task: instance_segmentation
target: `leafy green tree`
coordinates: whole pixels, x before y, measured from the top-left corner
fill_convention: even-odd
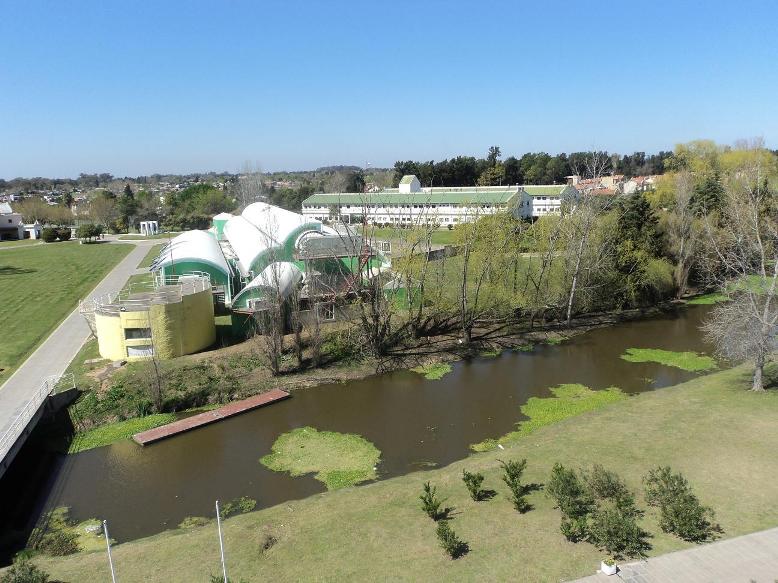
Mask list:
[[[501,150],[499,146],[491,146],[489,149],[487,159],[489,165],[493,167],[497,165],[499,160],[501,157]]]
[[[49,243],[57,241],[57,229],[53,228],[44,228],[41,232],[41,238],[44,242]]]
[[[505,179],[505,167],[500,162],[484,170],[478,179],[478,186],[495,186],[502,185]]]
[[[346,177],[345,192],[360,193],[364,192],[365,188],[365,178],[363,170],[356,170],[349,173]]]
[[[720,210],[725,194],[724,187],[722,183],[720,174],[715,171],[704,176],[694,187],[694,191],[690,201],[690,206],[694,213],[699,216],[704,215]]]

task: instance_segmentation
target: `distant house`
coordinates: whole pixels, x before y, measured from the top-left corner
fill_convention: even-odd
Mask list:
[[[638,192],[647,192],[655,189],[656,183],[658,176],[637,176],[630,179],[625,182],[623,188],[623,193],[628,195]]]
[[[0,240],[14,240],[23,239],[25,231],[22,215],[13,211],[9,203],[0,203]]]

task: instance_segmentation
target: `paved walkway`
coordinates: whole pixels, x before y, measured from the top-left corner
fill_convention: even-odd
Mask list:
[[[76,308],[0,387],[0,436],[4,435],[25,405],[40,386],[44,378],[53,375],[59,376],[65,371],[91,333],[85,320]],[[150,246],[158,242],[151,240],[116,242],[134,244],[135,248],[89,293],[87,297],[118,292],[124,285],[129,277],[135,273],[137,266],[148,252]]]
[[[623,565],[620,572],[610,577],[600,573],[578,580],[574,583],[615,583],[620,580],[630,583],[772,583],[778,580],[778,527],[748,535],[699,546],[686,550],[653,557],[646,560]]]

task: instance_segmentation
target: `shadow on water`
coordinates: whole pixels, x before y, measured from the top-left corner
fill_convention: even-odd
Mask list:
[[[438,381],[426,381],[420,374],[400,371],[341,384],[332,384],[295,392],[293,398],[144,448],[128,441],[54,460],[37,474],[48,485],[42,489],[46,508],[69,506],[73,519],[105,518],[110,521],[112,535],[121,542],[176,527],[185,516],[212,516],[214,499],[226,501],[244,495],[255,499],[259,509],[324,491],[323,485],[309,476],[295,478],[268,470],[258,462],[270,449],[279,434],[307,424],[324,430],[357,433],[374,443],[383,452],[379,472],[382,479],[425,468],[445,465],[469,455],[469,444],[508,433],[521,417],[519,407],[532,396],[549,397],[549,388],[564,383],[581,383],[596,389],[616,386],[631,394],[680,383],[697,375],[652,363],[629,363],[618,357],[630,346],[711,352],[698,330],[706,308],[696,307],[657,317],[595,330],[557,346],[539,346],[529,352],[506,352],[494,358],[479,358],[455,364],[451,373]],[[41,510],[41,506],[18,511],[18,520]]]
[[[57,486],[66,476],[64,469],[66,457],[63,453],[75,431],[66,410],[62,409],[50,417],[42,419],[32,432],[0,481],[0,526],[0,565],[8,564],[16,552],[24,547],[39,519],[45,512],[45,501],[58,495]]]

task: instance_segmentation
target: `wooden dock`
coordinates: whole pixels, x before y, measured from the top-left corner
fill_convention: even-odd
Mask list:
[[[178,434],[204,426],[290,397],[288,392],[278,389],[273,390],[243,400],[230,403],[217,409],[192,416],[149,430],[135,434],[132,438],[135,442],[141,445],[146,445],[174,436]]]

